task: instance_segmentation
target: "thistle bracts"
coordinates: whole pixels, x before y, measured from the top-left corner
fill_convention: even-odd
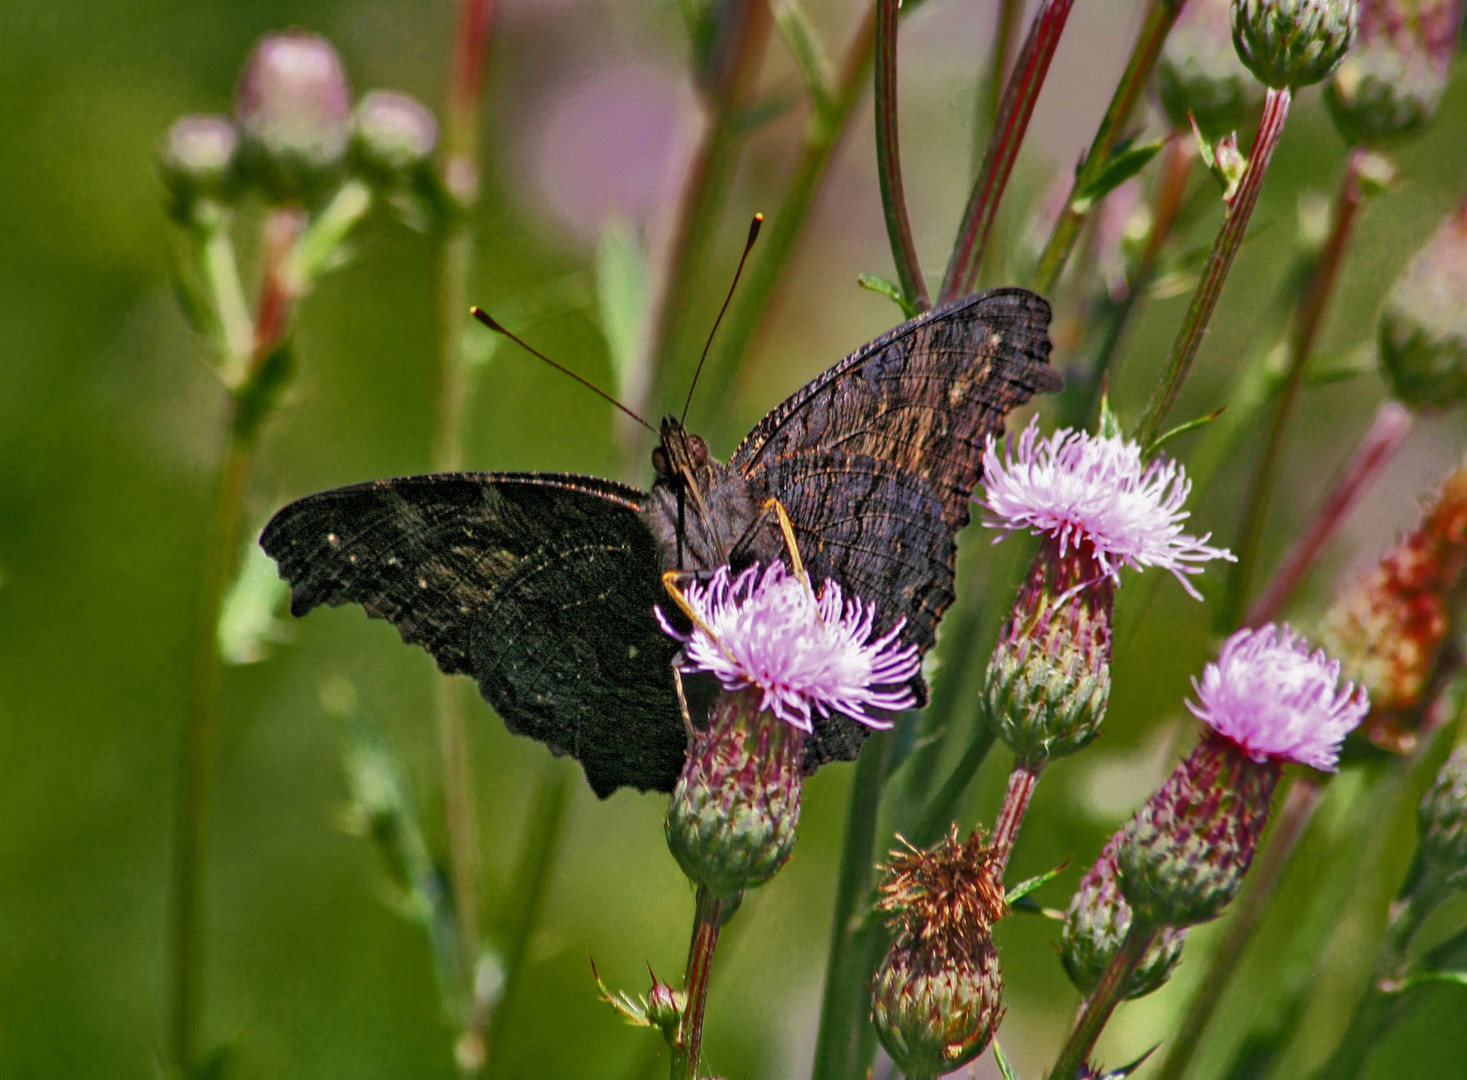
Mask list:
[[[719,897],[731,897],[771,879],[790,857],[799,818],[805,733],[760,709],[761,690],[753,687],[721,694],[707,725],[695,738],[668,809],[664,827],[670,851],[689,879]]]
[[[1109,697],[1113,581],[1084,550],[1073,548],[1062,555],[1055,544],[1042,543],[986,671],[982,702],[985,718],[1022,763],[1033,766],[1081,750],[1098,734]]]
[[[1275,759],[1257,763],[1224,738],[1210,733],[1121,831],[1115,854],[1120,890],[1137,917],[1154,926],[1184,927],[1214,919],[1238,893],[1268,816],[1269,801],[1282,769]]]
[[[1406,752],[1416,744],[1414,713],[1424,705],[1435,679],[1442,649],[1452,629],[1454,602],[1467,568],[1467,468],[1448,478],[1434,507],[1430,508],[1416,530],[1401,541],[1372,571],[1347,590],[1326,613],[1320,629],[1321,642],[1331,654],[1340,657],[1345,675],[1361,683],[1370,692],[1372,711],[1365,723],[1365,734],[1376,745],[1393,752]]]
[[[1447,409],[1467,398],[1467,204],[1463,204],[1436,232],[1412,260],[1391,291],[1379,324],[1378,342],[1382,372],[1394,397],[1413,408]]]
[[[1418,859],[1424,872],[1454,890],[1467,889],[1467,747],[1459,747],[1443,766],[1419,804],[1418,821],[1421,838]]]
[[[1119,951],[1133,920],[1132,912],[1117,884],[1115,854],[1119,836],[1109,839],[1097,861],[1084,876],[1068,907],[1061,933],[1060,958],[1073,984],[1084,994],[1092,992]],[[1185,928],[1164,927],[1151,943],[1121,996],[1133,1000],[1153,992],[1168,980],[1180,959],[1187,932]]]
[[[997,952],[991,940],[991,926],[1008,912],[1002,885],[998,881],[992,853],[977,830],[960,843],[955,825],[948,836],[926,852],[912,848],[891,852],[877,907],[887,914],[894,941],[875,973],[872,986],[872,1019],[883,1046],[908,1080],[950,1073],[978,1056],[987,1046],[1002,1019],[1002,981]]]
[[[1349,49],[1356,33],[1358,14],[1356,0],[1234,0],[1232,11],[1233,40],[1240,59],[1266,87],[1293,90],[1319,82],[1330,75]]]
[[[1444,93],[1462,21],[1462,0],[1360,0],[1358,39],[1326,85],[1326,100],[1337,127],[1351,145],[1375,146],[1418,132],[1435,114]]]

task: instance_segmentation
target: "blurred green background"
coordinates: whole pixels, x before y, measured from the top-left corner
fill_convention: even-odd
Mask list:
[[[153,164],[158,139],[181,113],[227,110],[241,64],[260,34],[296,25],[328,36],[340,50],[355,92],[388,86],[440,107],[453,14],[447,0],[127,0],[6,0],[0,25],[0,803],[0,1076],[156,1076],[163,1046],[170,836],[203,537],[224,398],[170,290],[170,230]],[[430,660],[354,608],[313,613],[264,663],[226,669],[205,868],[205,1043],[230,1047],[229,1076],[453,1076],[452,1041],[420,930],[386,904],[376,852],[338,826],[346,795],[338,728],[318,702],[324,679],[347,676],[401,755],[435,852],[444,848]],[[591,261],[601,226],[616,213],[656,240],[671,211],[695,114],[681,23],[672,0],[503,0],[492,48],[473,295],[547,352],[604,386],[615,385],[593,301]],[[303,302],[297,334],[301,369],[288,406],[268,427],[248,506],[252,530],[287,500],[328,486],[430,469],[437,390],[433,241],[377,215],[358,236],[354,261]],[[587,956],[614,987],[645,990],[646,962],[666,979],[681,975],[693,897],[662,844],[662,798],[623,791],[602,804],[577,780],[562,857],[503,1049],[503,1076],[621,1077],[656,1038],[623,1026],[596,998]],[[1059,908],[1104,838],[1165,774],[1190,729],[1180,699],[1212,648],[1207,613],[1171,582],[1122,589],[1112,717],[1098,746],[1050,771],[1015,857],[1018,878],[1073,860],[1044,901]],[[724,1077],[795,1078],[809,1073],[850,767],[835,765],[808,784],[799,848],[786,871],[747,900],[719,964],[708,1019],[708,1062]],[[695,399],[690,419],[722,458],[763,410],[901,316],[887,300],[854,286],[859,271],[891,275],[874,169],[868,92],[833,165],[787,278],[727,400]],[[942,268],[970,178],[973,84],[986,56],[991,3],[930,0],[903,29],[902,131],[911,211],[929,277]],[[1332,191],[1343,151],[1314,90],[1303,95],[1177,418],[1217,408],[1296,241],[1300,203]],[[1368,205],[1321,346],[1343,361],[1370,338],[1384,288],[1467,189],[1467,92],[1458,78],[1431,133],[1402,152],[1403,186]],[[610,409],[554,372],[510,349],[490,355],[469,413],[469,467],[621,473]],[[1119,73],[1141,4],[1077,4],[1010,194],[1008,234],[1016,247],[1024,213],[1078,156]],[[1339,579],[1376,556],[1467,445],[1459,413],[1426,420],[1354,518],[1294,614],[1307,625]],[[1309,390],[1268,529],[1265,560],[1274,559],[1368,423],[1382,390],[1370,375]],[[515,882],[509,879],[543,747],[510,736],[476,697],[473,728],[491,941]],[[1000,1039],[1026,1075],[1040,1075],[1077,1003],[1054,957],[1055,926],[1016,918],[1000,930],[1010,1013]],[[690,324],[708,326],[750,213],[777,203],[806,119],[799,105],[749,138],[726,203],[715,271],[697,286]],[[1429,991],[1379,1056],[1372,1076],[1467,1076],[1462,990]],[[1390,880],[1365,883],[1359,913],[1313,978],[1332,990],[1312,1022],[1327,1037],[1368,961]],[[1135,417],[1184,308],[1185,295],[1150,304],[1114,393],[1124,416]],[[1122,1010],[1101,1051],[1115,1065],[1156,1042],[1189,990],[1194,960],[1162,994]],[[991,549],[973,527],[959,590],[1007,597],[1022,545]],[[1234,463],[1194,498],[1195,524],[1228,542],[1244,473]],[[831,54],[841,56],[865,5],[828,0],[805,5]],[[1280,903],[1301,914],[1326,856],[1307,847]],[[992,760],[964,821],[992,818],[1007,761]],[[776,38],[762,80],[796,95],[795,69]],[[1189,242],[1207,243],[1218,218],[1207,209]],[[1410,852],[1409,832],[1388,869],[1398,877]],[[1259,999],[1231,1005],[1243,1023]]]

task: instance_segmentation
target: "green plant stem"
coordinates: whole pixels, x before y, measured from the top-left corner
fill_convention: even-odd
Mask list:
[[[803,147],[780,205],[764,227],[762,250],[756,251],[739,294],[734,297],[724,324],[723,344],[717,348],[705,376],[706,398],[722,403],[728,401],[740,357],[764,315],[780,282],[804,225],[828,161],[865,86],[874,51],[876,8],[871,6],[843,60],[829,113],[813,115],[806,127]],[[723,415],[732,414],[732,409],[721,408]]]
[[[259,299],[248,333],[237,328],[225,335],[229,344],[243,343],[246,352],[220,357],[220,366],[232,394],[224,424],[223,442],[212,500],[194,633],[189,701],[177,794],[171,903],[171,957],[168,1049],[172,1065],[180,1075],[191,1075],[197,1065],[198,1033],[202,1011],[202,866],[218,726],[217,703],[221,682],[218,624],[223,599],[235,572],[248,488],[261,428],[259,412],[239,404],[252,391],[251,381],[285,337],[297,292],[285,280],[285,263],[304,226],[305,216],[295,209],[274,210],[264,225],[264,263]],[[243,303],[236,270],[217,264],[204,270],[211,287],[224,287],[211,298],[222,327],[239,315],[233,309]],[[226,251],[206,249],[200,253],[206,263],[226,257]]]
[[[1166,369],[1138,424],[1134,437],[1143,447],[1149,447],[1160,432],[1162,423],[1174,403],[1189,372],[1256,204],[1272,156],[1276,148],[1288,114],[1291,97],[1290,90],[1269,88],[1258,131],[1241,183],[1230,202],[1201,279],[1172,350]]]
[[[1168,1042],[1167,1054],[1156,1075],[1156,1080],[1181,1080],[1203,1035],[1254,934],[1267,912],[1281,877],[1317,807],[1323,786],[1314,775],[1304,775],[1295,780],[1275,821],[1267,847],[1251,869],[1247,886],[1228,914],[1221,941],[1214,948],[1203,976],[1175,1035]]]
[[[695,918],[685,977],[686,1005],[680,1022],[671,1060],[671,1080],[696,1080],[701,1056],[702,1032],[709,982],[721,927],[739,903],[740,895],[719,898],[700,885],[696,893]]]
[[[938,297],[939,305],[970,293],[975,288],[989,233],[1045,77],[1069,15],[1073,0],[1043,0],[1008,82],[995,124],[996,134],[989,144],[962,220]]]
[[[1237,559],[1231,568],[1221,616],[1231,625],[1241,616],[1256,565],[1263,524],[1288,426],[1294,415],[1306,365],[1313,352],[1320,325],[1338,277],[1343,258],[1363,197],[1359,175],[1364,152],[1357,147],[1347,157],[1333,211],[1329,235],[1296,310],[1284,385],[1255,466],[1243,504],[1234,548]]]
[[[1072,185],[1064,207],[1041,254],[1031,288],[1043,294],[1050,293],[1062,271],[1091,208],[1088,198],[1080,197],[1095,181],[1109,162],[1112,151],[1120,138],[1143,91],[1164,43],[1182,7],[1180,0],[1153,0],[1117,87]]]
[[[225,384],[231,388],[239,386],[244,381],[253,345],[254,327],[239,275],[237,259],[226,215],[222,214],[203,227],[200,261],[207,290],[217,316],[221,338],[217,346],[222,361]]]
[[[860,1027],[867,1024],[870,975],[875,966],[865,941],[875,929],[867,925],[864,905],[871,896],[874,878],[873,857],[881,798],[892,742],[888,735],[869,739],[858,759],[852,786],[838,880],[820,1023],[811,1080],[854,1080],[860,1055]]]
[[[440,392],[434,452],[435,468],[446,472],[462,468],[465,418],[470,391],[470,369],[465,350],[469,278],[477,255],[470,220],[479,193],[479,132],[487,51],[495,12],[495,0],[459,0],[446,104],[441,177],[454,206],[444,222],[438,257],[438,287]],[[457,1060],[465,1075],[476,1075],[485,1060],[484,1031],[489,1009],[479,998],[475,975],[480,949],[478,896],[479,846],[476,803],[471,766],[472,755],[462,685],[435,673],[437,722],[449,853],[449,878],[462,946],[461,999],[464,1004]]]
[[[996,880],[1001,881],[1015,844],[1019,828],[1026,812],[1039,778],[1044,768],[1044,763],[1031,763],[1017,762],[1011,773],[1002,805],[994,826],[992,838],[994,876]]]
[[[900,161],[898,130],[897,32],[899,17],[899,0],[877,0],[877,27],[875,51],[875,110],[878,176],[889,242],[903,296],[922,311],[931,307],[912,235],[904,194]]]
[[[925,847],[935,843],[955,816],[957,806],[996,740],[996,734],[991,724],[981,721],[958,763],[938,791],[925,808],[911,839],[916,846]]]
[[[1415,414],[1398,402],[1386,401],[1381,404],[1370,427],[1325,503],[1279,566],[1268,586],[1249,610],[1242,625],[1256,627],[1273,620],[1280,614],[1285,603],[1314,566],[1323,550],[1333,538],[1361,495],[1379,475],[1414,426]]]
[[[1099,982],[1086,1000],[1056,1063],[1049,1075],[1052,1080],[1073,1080],[1086,1062],[1105,1024],[1122,998],[1145,954],[1159,932],[1158,928],[1135,920]]]
[[[507,1023],[513,1018],[514,1006],[523,983],[522,976],[530,945],[538,929],[545,898],[557,859],[567,809],[570,803],[575,773],[564,760],[552,759],[543,765],[526,817],[526,826],[517,863],[511,879],[516,882],[515,907],[506,921],[503,987],[488,1022],[485,1075],[492,1077],[503,1074],[503,1059],[499,1054]]]

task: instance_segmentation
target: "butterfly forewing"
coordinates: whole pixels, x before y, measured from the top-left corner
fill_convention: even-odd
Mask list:
[[[292,587],[292,611],[299,616],[319,604],[357,603],[396,626],[404,640],[427,648],[444,672],[471,674],[509,727],[580,759],[594,789],[604,796],[620,784],[668,790],[675,780],[685,747],[685,734],[671,681],[670,664],[678,646],[659,629],[652,611],[661,595],[657,546],[637,514],[646,496],[636,489],[597,478],[547,474],[446,474],[377,481],[315,494],[286,507],[267,525],[260,542]]]

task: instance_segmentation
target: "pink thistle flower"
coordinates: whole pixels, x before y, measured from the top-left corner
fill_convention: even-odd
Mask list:
[[[762,571],[752,566],[732,579],[728,567],[720,567],[706,584],[693,583],[682,594],[699,622],[689,636],[680,635],[658,610],[663,630],[684,642],[685,670],[711,671],[728,692],[756,686],[764,693],[759,709],[773,711],[781,720],[807,733],[812,730],[812,714],[841,713],[874,729],[890,728],[892,723],[866,710],[899,711],[916,703],[907,683],[921,668],[917,646],[898,642],[904,620],[873,640],[875,607],[857,598],[846,599],[836,581],[826,581],[818,598],[807,584],[787,573],[782,564],[772,563]]]
[[[1311,652],[1307,642],[1291,628],[1268,624],[1256,630],[1242,629],[1226,640],[1215,663],[1208,663],[1200,680],[1192,680],[1198,702],[1187,702],[1188,709],[1258,763],[1270,758],[1291,760],[1325,771],[1334,771],[1343,739],[1370,711],[1367,690],[1347,681],[1340,685],[1340,662],[1329,658],[1322,649]]]
[[[1019,437],[1017,450],[1009,443],[1005,462],[998,458],[996,437],[988,436],[984,507],[991,513],[985,524],[1007,531],[1028,530],[1051,537],[1063,558],[1069,550],[1086,548],[1104,574],[1118,580],[1119,566],[1159,566],[1173,573],[1193,598],[1202,599],[1186,575],[1201,573],[1203,563],[1218,558],[1235,560],[1229,550],[1208,545],[1211,533],[1198,538],[1183,533],[1181,524],[1190,514],[1181,509],[1192,487],[1179,463],[1159,459],[1144,465],[1139,446],[1118,436],[1091,435],[1065,427],[1042,440],[1035,421]]]

